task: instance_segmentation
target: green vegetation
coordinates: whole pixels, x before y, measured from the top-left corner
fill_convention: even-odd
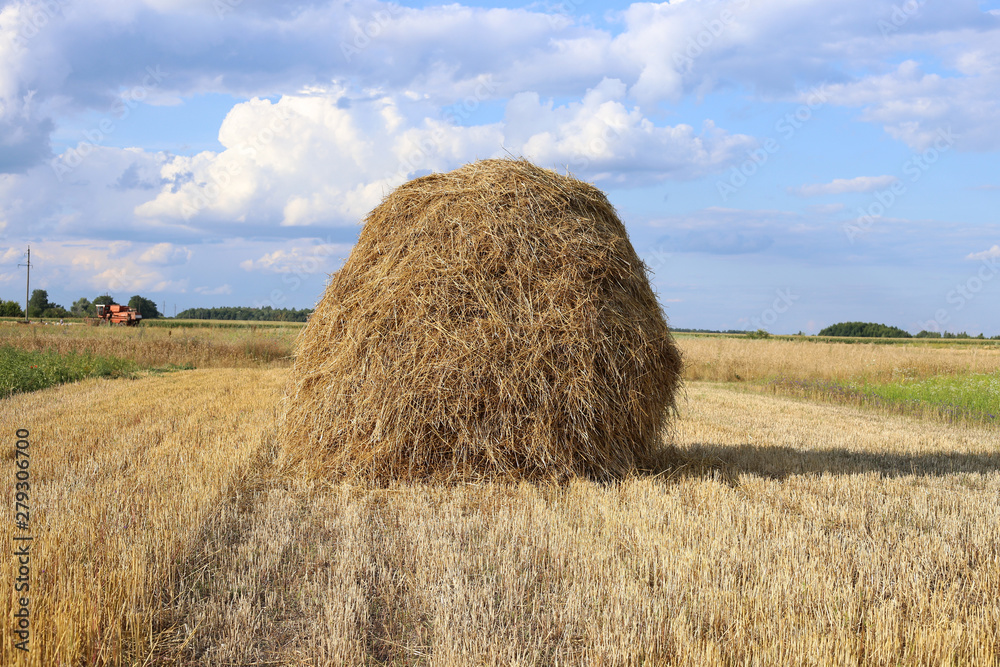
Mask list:
[[[79,317],[92,317],[96,316],[96,306],[90,302],[87,298],[82,297],[73,303],[70,312],[72,316]]]
[[[932,377],[917,381],[905,381],[882,384],[864,384],[854,387],[859,391],[891,401],[901,403],[918,403],[936,407],[944,411],[974,415],[979,415],[988,420],[996,420],[1000,415],[1000,374],[969,374],[965,375],[945,375]]]
[[[28,316],[32,318],[63,318],[69,316],[69,312],[59,305],[49,301],[47,291],[40,289],[33,290],[28,305]]]
[[[263,308],[241,307],[195,308],[185,310],[177,315],[177,319],[243,320],[249,321],[306,322],[313,309],[275,309],[269,306]]]
[[[11,345],[0,346],[0,398],[5,398],[15,393],[34,391],[58,384],[77,381],[89,377],[130,377],[140,368],[134,361],[114,357],[72,352],[61,354],[53,350],[37,351],[18,349]]]
[[[877,338],[911,338],[912,334],[899,328],[881,324],[861,322],[842,322],[825,328],[819,332],[818,336]]]
[[[71,309],[67,310],[60,305],[49,301],[47,290],[41,289],[32,290],[28,305],[28,316],[33,319],[51,319],[95,317],[98,304],[110,305],[118,303],[111,295],[100,295],[92,301],[83,296],[72,303]],[[153,319],[163,317],[159,312],[154,301],[138,295],[133,295],[129,300],[127,305],[141,314],[144,319]],[[19,303],[13,300],[7,301],[0,300],[0,317],[23,317],[24,313]]]
[[[950,422],[959,421],[978,423],[1000,423],[1000,373],[988,374],[972,374],[940,375],[918,380],[909,379],[880,383],[861,381],[839,381],[812,379],[777,378],[763,384],[771,392],[798,395],[807,398],[828,400],[833,402],[872,407],[900,414],[915,414],[940,418]]]
[[[127,305],[131,309],[138,312],[143,319],[155,319],[161,317],[154,301],[143,297],[139,295],[134,295],[129,300]]]
[[[767,339],[771,338],[771,334],[763,329],[757,329],[759,330],[748,332],[746,333],[746,337],[752,339]]]
[[[7,301],[0,301],[0,317],[13,317],[20,318],[24,316],[24,313],[17,301],[9,300]]]
[[[921,330],[914,338],[947,339],[964,339],[987,340],[1000,340],[1000,335],[993,336],[992,338],[987,338],[983,333],[973,336],[965,332],[953,333],[947,331],[941,332],[934,332],[925,330]]]

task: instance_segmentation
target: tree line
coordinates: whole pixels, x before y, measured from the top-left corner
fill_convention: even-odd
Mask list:
[[[190,308],[177,314],[177,319],[239,320],[253,321],[306,322],[313,309],[273,308],[269,306],[260,308],[241,307]],[[108,294],[98,296],[92,300],[82,297],[73,302],[71,308],[67,309],[61,305],[50,301],[46,290],[37,289],[32,292],[28,302],[28,318],[33,319],[53,319],[97,317],[97,305],[111,305],[119,303]],[[158,311],[155,301],[135,294],[124,304],[140,313],[143,319],[153,319],[166,317]],[[0,300],[0,317],[16,317],[20,318],[25,316],[21,303],[15,300]]]
[[[955,339],[986,339],[983,333],[973,336],[965,332],[958,333],[942,332],[934,332],[923,330],[914,336],[908,332],[897,327],[882,324],[866,322],[842,322],[827,327],[819,332],[818,336],[847,337],[902,338],[932,338]],[[1000,340],[1000,335],[992,337],[992,340]]]
[[[292,322],[306,322],[313,309],[293,309],[289,308],[275,309],[269,306],[260,308],[243,307],[189,308],[177,314],[177,319],[237,320],[246,321],[269,321]]]
[[[41,318],[54,319],[96,317],[98,305],[113,305],[118,303],[114,298],[107,294],[98,296],[92,301],[84,297],[76,300],[69,310],[60,305],[50,301],[47,290],[35,289],[28,300],[28,318]],[[126,304],[131,309],[138,311],[144,319],[154,319],[163,316],[157,309],[155,302],[140,295],[133,295]],[[25,317],[24,311],[19,302],[12,300],[0,301],[0,316],[9,317]]]
[[[913,338],[910,333],[897,327],[867,322],[842,322],[824,328],[819,332],[818,336],[853,337],[900,338]]]

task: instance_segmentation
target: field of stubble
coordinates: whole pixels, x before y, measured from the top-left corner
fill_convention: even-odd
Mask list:
[[[978,348],[933,349],[682,338],[691,371],[674,438],[681,456],[674,468],[609,484],[445,486],[406,485],[382,489],[305,482],[275,473],[286,363],[253,359],[238,341],[223,341],[236,366],[140,374],[136,379],[94,379],[3,399],[0,408],[4,436],[0,472],[9,508],[0,531],[6,553],[13,542],[14,431],[30,429],[31,520],[30,652],[14,649],[15,559],[5,556],[0,566],[3,665],[324,665],[997,664],[1000,651],[1000,432],[995,426],[962,423],[750,391],[742,383],[778,364],[782,375],[892,373],[901,366],[928,373],[998,372],[998,354]],[[184,361],[177,334],[146,333],[167,354]]]

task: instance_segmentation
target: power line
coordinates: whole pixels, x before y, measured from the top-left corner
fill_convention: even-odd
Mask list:
[[[31,266],[30,257],[30,243],[26,251],[27,259],[25,264],[18,264],[19,267],[23,266],[27,267],[26,290],[25,313],[25,323],[29,322],[28,316],[30,281],[30,270]]]

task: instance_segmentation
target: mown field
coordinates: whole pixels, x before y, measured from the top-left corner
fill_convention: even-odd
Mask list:
[[[299,480],[279,472],[281,398],[297,327],[117,329],[0,326],[0,344],[17,368],[19,354],[61,355],[75,369],[88,354],[128,361],[130,372],[13,393],[0,401],[4,437],[0,465],[8,506],[0,539],[14,545],[15,429],[30,430],[31,638],[27,655],[13,648],[16,561],[0,560],[1,665],[346,665],[997,664],[1000,656],[1000,429],[989,416],[996,405],[1000,350],[991,345],[877,345],[683,336],[688,381],[672,441],[677,451],[665,469],[602,485],[580,479],[566,485],[401,485],[380,489]]]

